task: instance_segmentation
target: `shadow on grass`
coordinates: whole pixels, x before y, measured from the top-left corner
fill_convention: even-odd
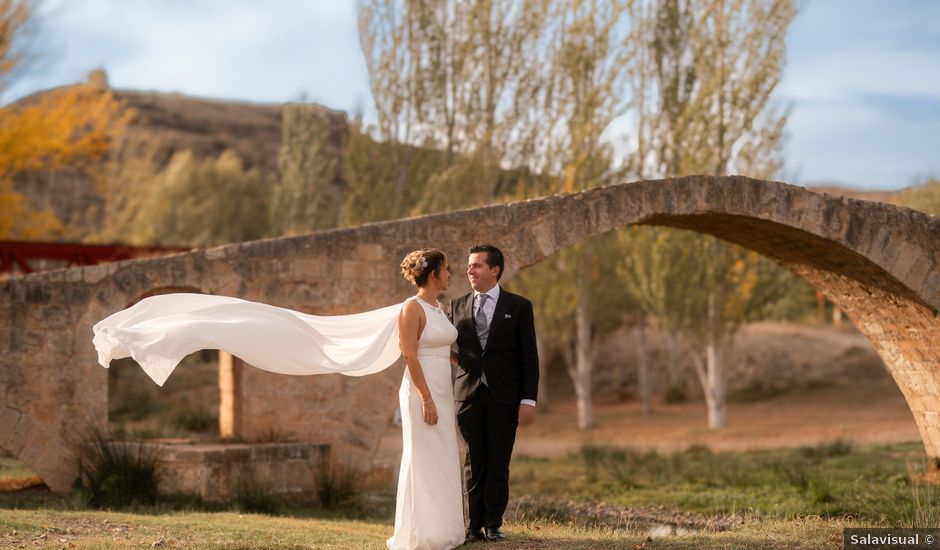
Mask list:
[[[0,509],[20,509],[83,510],[98,509],[154,515],[169,513],[233,511],[243,513],[300,518],[369,520],[386,521],[394,517],[395,487],[386,479],[362,474],[327,461],[322,462],[314,469],[315,489],[308,494],[280,494],[248,472],[240,476],[232,490],[232,499],[228,502],[209,502],[195,494],[156,494],[157,481],[154,466],[156,456],[144,456],[140,446],[96,437],[86,447],[81,470],[83,475],[71,495],[54,494],[44,485],[13,491],[0,492]]]

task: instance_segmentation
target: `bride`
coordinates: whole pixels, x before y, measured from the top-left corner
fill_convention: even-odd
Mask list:
[[[447,318],[438,298],[448,287],[451,274],[445,255],[435,248],[412,252],[401,263],[403,275],[417,287],[417,294],[405,301],[398,321],[402,353],[408,366],[399,393],[402,422],[403,449],[396,504],[395,533],[387,542],[389,549],[432,549],[456,547],[464,542],[464,524],[461,477],[457,443],[455,405],[450,365],[451,345],[457,340],[457,331]]]
[[[100,364],[108,369],[111,360],[132,356],[160,387],[187,354],[202,349],[219,349],[232,353],[253,366],[276,373],[300,375],[335,373],[359,377],[386,369],[404,355],[407,366],[399,393],[402,422],[403,448],[396,503],[394,534],[386,541],[389,549],[451,549],[465,542],[463,504],[450,359],[457,332],[447,318],[438,299],[448,288],[451,274],[445,254],[434,248],[411,251],[401,263],[402,274],[417,287],[417,293],[400,304],[358,314],[323,317],[229,297],[195,294],[172,294],[150,297],[97,323],[92,330]]]

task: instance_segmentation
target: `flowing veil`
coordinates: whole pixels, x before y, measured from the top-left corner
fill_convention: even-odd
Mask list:
[[[184,293],[149,297],[126,309],[117,312],[94,325],[94,343],[100,364],[107,369],[113,359],[133,357],[155,383],[162,386],[180,361],[189,354],[202,349],[218,349],[233,354],[256,368],[281,374],[302,375],[337,373],[349,376],[362,376],[378,372],[394,364],[400,356],[397,322],[402,303],[352,315],[316,316],[257,302],[222,296]]]

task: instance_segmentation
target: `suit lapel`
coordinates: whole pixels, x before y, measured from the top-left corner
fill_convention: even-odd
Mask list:
[[[469,321],[471,327],[474,327],[473,312],[473,292],[467,295],[464,301],[464,318]]]
[[[505,290],[501,289],[501,291],[495,307],[492,321],[491,321],[485,350],[490,347],[495,335],[497,334],[500,325],[505,316],[508,306],[509,299],[508,294]]]

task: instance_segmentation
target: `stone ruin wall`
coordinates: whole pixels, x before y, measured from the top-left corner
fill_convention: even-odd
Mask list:
[[[486,241],[500,246],[508,256],[507,276],[589,237],[632,224],[666,225],[708,233],[763,253],[808,280],[837,304],[872,342],[910,404],[929,457],[940,459],[940,219],[888,205],[820,195],[795,186],[740,177],[688,177],[617,185],[578,193],[304,235],[229,245],[170,256],[35,274],[0,282],[0,447],[29,465],[54,491],[68,491],[76,476],[78,448],[90,428],[107,426],[107,372],[97,365],[90,328],[97,321],[151,293],[180,289],[242,297],[315,314],[339,314],[371,309],[401,301],[413,291],[398,274],[398,262],[411,249],[438,245],[460,266],[467,245]],[[238,441],[303,441],[331,445],[333,455],[352,464],[364,464],[372,455],[396,405],[401,365],[362,379],[339,376],[287,377],[255,370],[235,359],[222,366],[222,427]],[[456,276],[452,296],[468,289],[464,280]]]

